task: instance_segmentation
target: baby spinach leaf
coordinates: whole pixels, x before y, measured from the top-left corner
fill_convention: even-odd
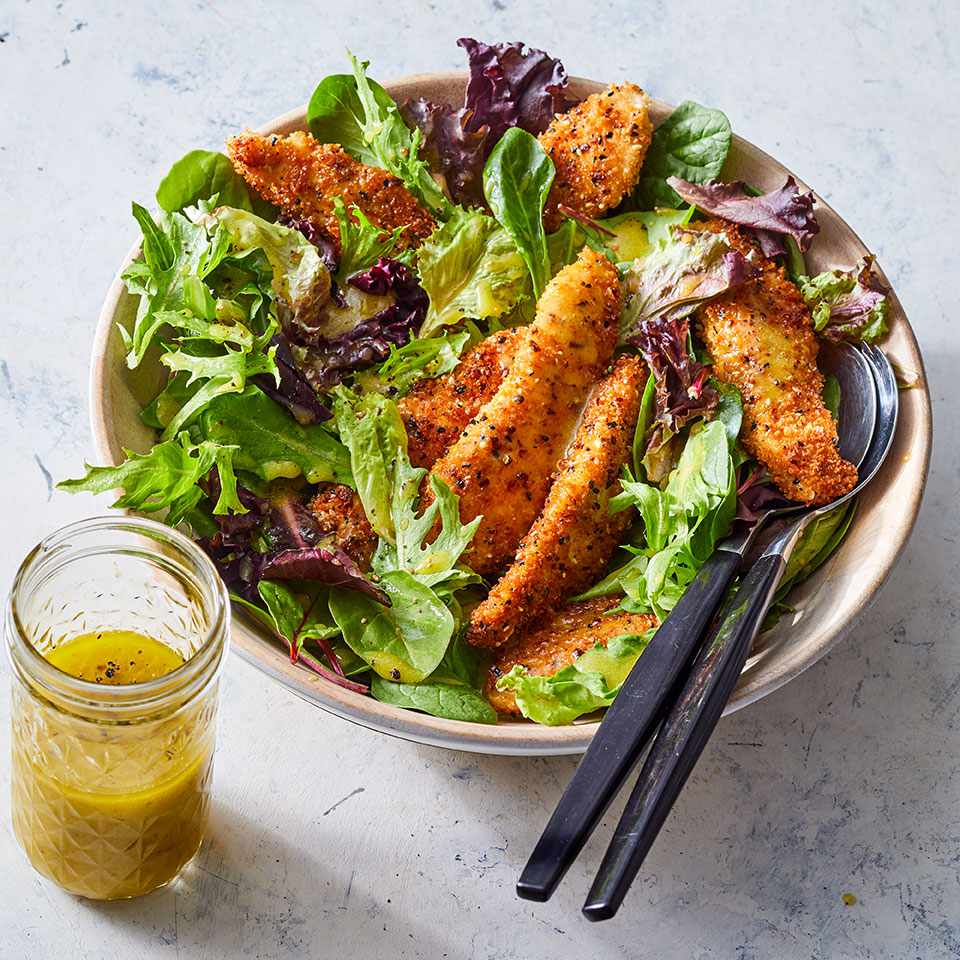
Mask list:
[[[680,196],[665,182],[669,176],[676,176],[693,183],[702,184],[719,177],[730,146],[732,134],[729,121],[724,113],[719,110],[704,107],[691,101],[684,101],[655,130],[645,159],[635,197],[636,204],[640,209],[651,210],[657,207],[676,207],[682,202]]]
[[[282,477],[296,477],[302,475],[311,483],[329,481],[352,484],[349,455],[342,443],[321,425],[301,425],[283,408],[256,386],[249,386],[241,393],[228,393],[215,397],[207,406],[196,421],[197,427],[204,438],[220,444],[239,447],[233,461],[236,468],[248,471],[266,481]]]
[[[397,570],[384,574],[377,583],[390,597],[391,605],[387,607],[358,592],[333,588],[330,597],[330,610],[349,647],[383,678],[406,683],[416,683],[428,676],[442,661],[453,633],[454,617],[434,591],[406,571]]]
[[[413,709],[442,718],[480,723],[497,723],[497,713],[479,691],[466,686],[437,682],[430,680],[415,684],[391,682],[376,676],[371,681],[371,694],[377,700],[407,709]]]
[[[175,212],[216,196],[218,204],[253,211],[253,206],[245,182],[234,170],[230,160],[222,153],[203,150],[195,150],[188,153],[174,164],[161,182],[156,193],[156,201],[162,209],[169,212]]]
[[[483,175],[484,195],[496,219],[512,238],[531,276],[535,298],[539,298],[551,277],[551,264],[543,223],[543,209],[555,176],[555,166],[536,138],[524,130],[514,127],[506,132],[487,159]]]

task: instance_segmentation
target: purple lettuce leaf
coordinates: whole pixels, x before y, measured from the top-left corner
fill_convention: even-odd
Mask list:
[[[483,202],[482,185],[482,169],[492,144],[488,145],[488,128],[482,127],[478,130],[469,129],[470,113],[465,108],[455,109],[449,105],[418,98],[406,101],[401,108],[405,121],[423,131],[426,159],[430,167],[442,173],[448,190],[455,201],[467,205],[477,205]]]
[[[266,557],[261,568],[262,578],[281,580],[308,580],[358,591],[387,606],[391,603],[389,596],[380,588],[367,579],[354,561],[340,548],[306,547],[286,550]]]
[[[457,42],[468,54],[469,77],[463,106],[458,108],[421,99],[406,102],[402,108],[405,119],[422,129],[428,158],[443,174],[454,201],[465,204],[482,204],[482,169],[488,155],[507,129],[516,125],[535,135],[546,129],[555,114],[565,111],[572,103],[566,99],[567,77],[562,64],[543,51],[517,43],[487,44],[471,38],[462,38]]]
[[[646,454],[648,469],[655,456],[687,423],[698,417],[711,418],[719,403],[719,393],[709,382],[710,369],[697,360],[689,350],[689,319],[651,319],[642,323],[630,342],[639,349],[654,376],[655,388],[655,416]],[[664,463],[651,480],[660,480],[659,474],[669,470],[670,463]]]
[[[874,342],[883,338],[888,331],[889,289],[873,271],[874,257],[867,255],[850,270],[831,270],[812,277],[800,277],[800,292],[811,311],[814,328],[821,336],[834,341],[857,341]]]
[[[288,410],[300,425],[307,425],[322,422],[331,418],[332,412],[320,399],[315,391],[297,365],[288,340],[283,334],[279,334],[271,340],[271,345],[276,346],[274,358],[280,378],[279,387],[272,376],[260,375],[253,378],[253,382],[265,393]]]
[[[566,99],[567,76],[560,61],[535,48],[529,48],[520,42],[489,44],[470,38],[460,38],[457,43],[467,52],[470,75],[466,91],[464,107],[471,112],[470,129],[477,130],[482,125],[487,125],[492,147],[509,127],[518,126],[535,135],[546,129],[556,113],[565,111],[570,105]]]
[[[691,183],[674,176],[667,179],[667,183],[687,202],[694,205],[704,212],[749,228],[754,232],[766,257],[779,255],[785,252],[781,236],[793,236],[801,251],[806,251],[819,229],[813,210],[814,200],[812,192],[802,195],[793,177],[788,177],[783,187],[759,196],[751,196],[741,180],[728,183],[712,181],[702,185]]]
[[[322,545],[324,534],[313,514],[295,493],[266,500],[237,485],[237,493],[249,513],[214,516],[218,529],[214,535],[197,541],[214,562],[228,588],[250,602],[261,604],[257,585],[264,579],[300,579],[359,591],[388,606],[390,602],[384,592],[368,580],[355,562],[341,548]],[[215,499],[219,494],[219,477],[214,469],[209,480],[210,494]]]
[[[404,346],[419,329],[426,315],[430,300],[410,268],[399,261],[381,258],[369,269],[350,278],[349,284],[365,292],[381,295],[393,294],[395,302],[344,333],[332,338],[321,337],[314,329],[299,328],[288,332],[300,345],[298,365],[311,386],[321,392],[329,390],[350,373],[382,362],[389,356],[391,346]]]
[[[284,216],[277,221],[287,227],[297,230],[311,243],[317,248],[324,265],[332,275],[337,270],[339,263],[337,244],[331,237],[317,227],[310,220],[288,217]]]
[[[766,469],[760,465],[754,465],[752,470],[745,469],[747,476],[739,483],[737,491],[737,507],[736,518],[749,524],[756,523],[762,513],[768,510],[786,506],[789,502],[770,480]]]

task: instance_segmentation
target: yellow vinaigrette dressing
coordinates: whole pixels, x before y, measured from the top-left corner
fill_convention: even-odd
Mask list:
[[[15,709],[13,798],[14,828],[34,868],[71,892],[100,900],[140,896],[171,880],[199,849],[206,824],[213,748],[213,722],[204,701],[132,723],[90,723],[35,699]],[[135,631],[104,631],[74,637],[43,653],[48,662],[70,676],[102,687],[141,684],[170,675],[186,662],[179,651]]]

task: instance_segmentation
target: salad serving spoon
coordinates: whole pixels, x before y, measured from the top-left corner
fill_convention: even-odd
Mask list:
[[[667,816],[721,716],[773,600],[789,560],[805,529],[817,518],[855,497],[874,477],[885,460],[893,441],[898,413],[898,391],[892,367],[881,351],[869,345],[858,348],[871,369],[876,383],[878,407],[872,440],[859,466],[860,481],[852,491],[829,504],[805,510],[767,544],[738,587],[726,601],[721,614],[696,659],[681,693],[667,714],[655,738],[582,910],[590,920],[603,920],[614,916]]]
[[[753,526],[737,532],[720,543],[653,637],[605,715],[523,871],[516,888],[520,898],[547,901],[628,776],[671,703],[682,695],[686,668],[700,646],[704,634],[746,554],[770,519],[801,512],[800,528],[784,550],[791,550],[808,523],[839,502],[811,511],[796,503],[762,512]],[[893,382],[892,425],[889,398],[880,419],[880,430],[889,435],[876,467],[861,474],[861,482],[843,500],[853,497],[875,473],[888,449],[896,417],[896,386],[887,360],[878,350],[879,360],[870,351],[844,346],[823,350],[822,366],[839,381],[841,400],[838,421],[841,454],[852,463],[865,466],[878,430],[879,371],[885,364],[884,385]],[[614,878],[626,876],[625,866],[635,861],[632,845],[625,836],[618,845],[619,857],[606,861],[608,882],[590,892],[596,904],[585,912],[594,920],[615,913]],[[685,780],[685,774],[676,787],[675,796]],[[672,802],[671,798],[662,813],[664,818]],[[757,597],[767,597],[758,586]],[[719,706],[720,713],[730,691]],[[652,770],[644,782],[653,780]]]

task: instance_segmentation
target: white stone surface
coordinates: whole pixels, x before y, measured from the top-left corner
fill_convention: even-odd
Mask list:
[[[18,560],[45,531],[97,509],[91,500],[50,492],[50,480],[76,474],[89,445],[86,409],[87,357],[100,300],[135,232],[128,201],[148,202],[161,174],[186,149],[218,146],[227,134],[305,101],[319,77],[343,69],[345,45],[370,60],[379,78],[462,65],[456,36],[523,40],[559,54],[572,74],[637,81],[667,101],[690,98],[725,108],[739,133],[773,153],[819,189],[871,245],[896,285],[924,349],[936,411],[936,446],[930,485],[915,535],[877,604],[849,642],[789,686],[721,724],[617,921],[591,926],[578,911],[609,832],[610,821],[548,905],[517,901],[512,884],[574,764],[572,760],[489,759],[448,753],[384,738],[316,711],[235,658],[228,666],[211,838],[195,868],[176,886],[141,901],[103,906],[75,900],[38,878],[19,855],[8,821],[6,742],[0,748],[0,958],[11,960],[202,958],[658,958],[924,958],[960,957],[960,651],[958,647],[958,390],[956,212],[960,134],[957,6],[945,2],[649,4],[491,0],[491,4],[235,2],[96,3],[91,0],[4,0],[0,5],[0,229],[2,233],[0,372],[0,580],[7,584]]]

